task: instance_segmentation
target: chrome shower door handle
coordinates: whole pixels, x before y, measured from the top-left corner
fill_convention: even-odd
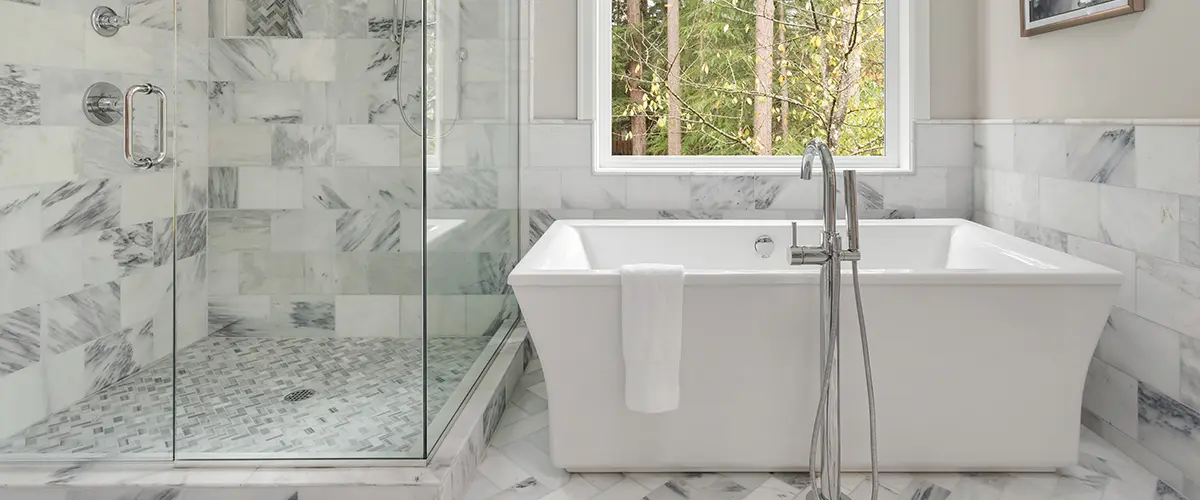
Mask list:
[[[124,156],[127,163],[136,168],[143,170],[149,170],[161,164],[166,159],[167,143],[165,126],[167,121],[167,100],[166,95],[162,88],[148,83],[132,86],[126,91],[124,101]],[[152,157],[134,157],[133,107],[134,97],[139,94],[149,94],[157,96],[160,104],[160,111],[156,131],[158,138],[158,146],[156,154]]]

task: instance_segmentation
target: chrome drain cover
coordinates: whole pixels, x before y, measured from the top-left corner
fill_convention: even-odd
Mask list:
[[[314,395],[315,395],[315,391],[308,389],[302,389],[291,392],[284,397],[284,401],[291,402],[296,402],[308,399]]]

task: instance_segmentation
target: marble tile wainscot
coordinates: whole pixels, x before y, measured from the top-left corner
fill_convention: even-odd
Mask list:
[[[1188,497],[1200,498],[1200,121],[1129,120],[1044,122],[985,121],[976,125],[975,221],[1119,270],[1126,278],[1101,339],[1087,379],[1083,404],[1085,424]]]
[[[818,182],[801,180],[798,175],[709,175],[595,174],[591,162],[591,121],[559,121],[533,122],[521,137],[527,153],[522,159],[520,176],[522,251],[526,250],[555,219],[818,219],[822,193]],[[915,165],[914,172],[891,174],[864,174],[859,176],[860,215],[865,218],[915,218],[946,217],[969,218],[972,211],[973,180],[972,126],[971,122],[917,122]]]

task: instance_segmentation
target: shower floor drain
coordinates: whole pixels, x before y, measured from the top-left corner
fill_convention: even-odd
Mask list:
[[[295,391],[288,394],[284,397],[284,401],[291,402],[296,402],[308,399],[314,395],[315,395],[315,391],[308,389],[303,389]]]

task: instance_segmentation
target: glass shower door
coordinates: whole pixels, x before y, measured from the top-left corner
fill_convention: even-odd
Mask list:
[[[202,207],[203,172],[183,183],[187,141],[177,133],[177,78],[200,78],[204,68],[176,67],[176,40],[192,28],[176,25],[176,4],[170,0],[149,0],[126,4],[91,1],[39,2],[0,2],[0,460],[77,461],[83,459],[139,460],[171,458],[172,362],[174,339],[173,295],[177,259],[197,255],[201,240],[184,238],[176,247],[174,207],[193,215]],[[204,224],[202,215],[179,220],[190,227]],[[159,122],[164,99],[168,104],[166,122]]]

